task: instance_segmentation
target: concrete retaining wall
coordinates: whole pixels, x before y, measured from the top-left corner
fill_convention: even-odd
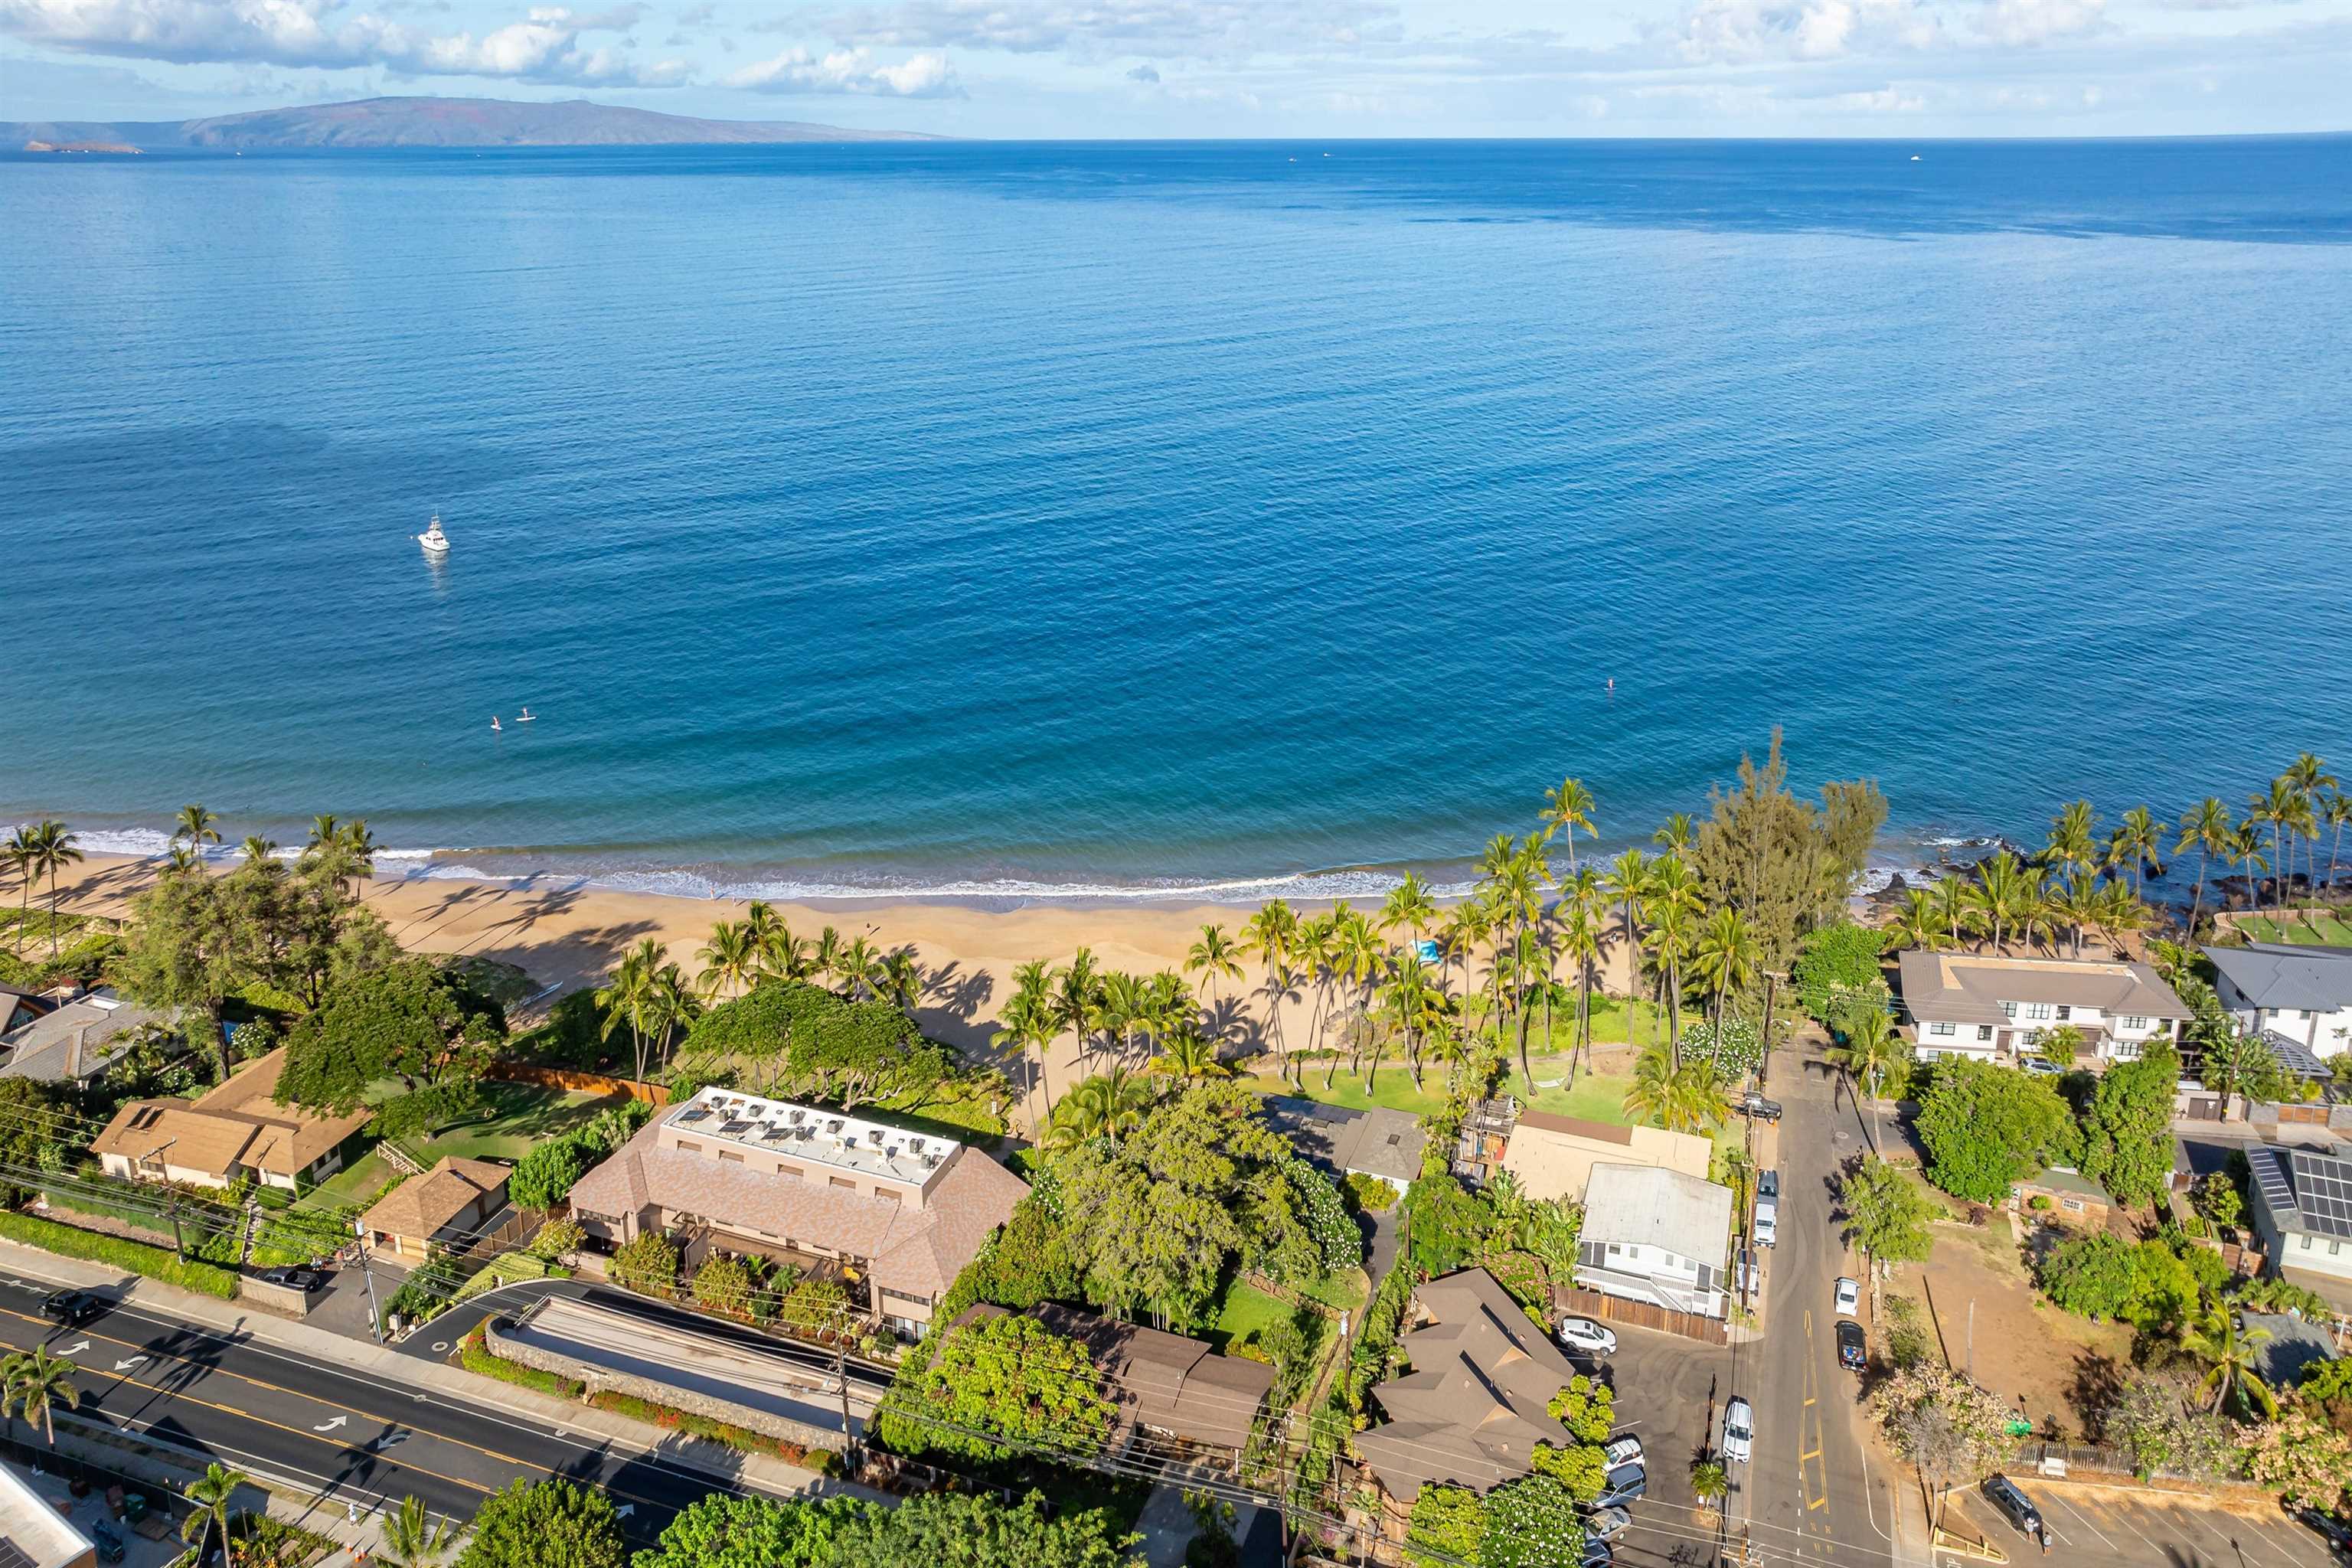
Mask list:
[[[238,1300],[299,1318],[307,1316],[310,1307],[310,1298],[306,1292],[292,1288],[269,1284],[252,1275],[240,1275],[237,1287]]]
[[[737,1426],[809,1449],[840,1450],[844,1436],[835,1428],[815,1426],[768,1412],[614,1371],[514,1341],[499,1331],[511,1321],[494,1317],[483,1323],[485,1347],[502,1360],[583,1383],[590,1393],[609,1391]]]

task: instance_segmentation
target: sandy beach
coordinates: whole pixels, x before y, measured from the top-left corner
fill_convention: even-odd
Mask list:
[[[794,933],[811,937],[829,924],[846,939],[863,934],[885,951],[910,946],[931,981],[919,1017],[928,1035],[976,1053],[985,1053],[1014,966],[1034,960],[1065,963],[1080,946],[1089,947],[1101,968],[1136,972],[1179,971],[1204,923],[1219,923],[1236,938],[1248,908],[1176,904],[1036,905],[1003,911],[944,903],[829,902],[772,906]],[[492,882],[417,877],[372,879],[363,895],[404,945],[421,953],[480,955],[517,964],[553,995],[598,981],[627,948],[650,936],[692,975],[702,966],[696,956],[716,921],[741,916],[743,901],[605,890],[562,879]],[[59,886],[63,909],[120,919],[156,872],[155,860],[94,854]],[[1231,1037],[1246,1045],[1262,1040],[1266,1020],[1261,968],[1245,961],[1242,980],[1217,982],[1214,996],[1240,999]],[[1281,1025],[1295,1047],[1309,1026],[1307,1001],[1303,996],[1285,1004]],[[1604,960],[1603,988],[1622,994],[1628,985],[1623,953],[1612,942]],[[1057,1089],[1077,1071],[1075,1047],[1066,1040],[1048,1072]]]

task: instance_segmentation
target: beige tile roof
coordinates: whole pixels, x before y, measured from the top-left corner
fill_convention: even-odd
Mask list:
[[[604,1215],[634,1215],[656,1205],[668,1220],[688,1214],[719,1226],[809,1244],[869,1260],[874,1284],[928,1298],[942,1291],[1027,1191],[1026,1184],[976,1150],[963,1149],[940,1178],[921,1210],[877,1197],[815,1184],[802,1177],[764,1172],[658,1145],[659,1123],[655,1121],[577,1184],[569,1196],[573,1210]]]
[[[428,1240],[457,1219],[484,1194],[502,1192],[509,1174],[508,1168],[485,1162],[451,1156],[441,1159],[429,1172],[401,1184],[366,1213],[362,1223],[370,1230],[421,1241]]]
[[[1573,1368],[1500,1285],[1484,1270],[1471,1268],[1422,1285],[1417,1300],[1437,1321],[1409,1333],[1401,1343],[1412,1366],[1406,1375],[1378,1385],[1371,1393],[1389,1420],[1355,1435],[1354,1444],[1391,1497],[1409,1503],[1427,1484],[1454,1484],[1480,1492],[1530,1472],[1533,1449],[1539,1441],[1569,1447],[1571,1436],[1547,1411],[1548,1403],[1573,1376]]]
[[[1914,949],[1898,957],[1903,1005],[1915,1019],[2003,1026],[2011,1022],[2000,1007],[2001,1003],[2050,1003],[2098,1008],[2108,1015],[2178,1020],[2190,1016],[2189,1010],[2148,964],[2138,962],[2040,959]]]
[[[323,1115],[295,1107],[279,1107],[270,1100],[283,1066],[284,1047],[242,1068],[194,1101],[139,1101],[124,1106],[91,1146],[97,1153],[117,1152],[135,1159],[150,1152],[165,1137],[180,1137],[166,1163],[225,1176],[232,1164],[244,1164],[274,1174],[291,1176],[303,1172],[371,1120],[373,1112],[364,1108],[344,1116]],[[148,1108],[167,1111],[176,1131],[147,1135],[146,1127],[162,1123],[140,1120]]]

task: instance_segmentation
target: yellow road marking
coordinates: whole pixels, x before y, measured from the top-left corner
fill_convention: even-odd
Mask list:
[[[300,1393],[250,1376],[86,1329],[69,1331],[78,1337],[122,1347],[167,1365],[193,1366],[206,1375],[220,1376],[395,1428],[402,1428],[472,1451],[503,1464],[531,1471],[546,1468],[399,1417],[373,1413],[319,1395]],[[487,1495],[498,1489],[441,1473],[416,1463],[320,1434],[287,1426],[252,1412],[213,1403],[192,1394],[139,1381],[132,1373],[76,1363],[77,1367],[99,1378],[114,1375],[118,1388],[125,1384],[173,1399],[181,1399],[349,1453],[361,1455],[439,1479]],[[606,1483],[602,1489],[613,1495],[654,1507],[669,1506]],[[0,1307],[0,1317],[15,1318],[48,1331],[47,1320]],[[228,1336],[206,1335],[224,1341]]]

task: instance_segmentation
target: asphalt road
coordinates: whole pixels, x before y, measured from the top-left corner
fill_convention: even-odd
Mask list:
[[[79,1329],[65,1330],[37,1315],[47,1286],[0,1276],[0,1348],[23,1351],[39,1343],[79,1363],[77,1387],[80,1412],[212,1454],[232,1467],[259,1469],[368,1504],[415,1494],[436,1513],[469,1517],[484,1497],[517,1479],[560,1475],[608,1492],[634,1541],[649,1542],[678,1510],[724,1485],[707,1474],[613,1447],[606,1440],[495,1405],[495,1388],[478,1405],[341,1370],[299,1353],[177,1321],[140,1307],[114,1306]]]
[[[1793,1560],[1860,1568],[1893,1562],[1894,1502],[1884,1466],[1873,1470],[1864,1457],[1858,1378],[1836,1363],[1832,1282],[1842,1275],[1864,1279],[1860,1259],[1849,1257],[1832,1215],[1839,1168],[1865,1148],[1859,1116],[1832,1076],[1800,1056],[1800,1047],[1776,1054],[1771,1090],[1785,1109],[1778,1137],[1781,1189],[1776,1248],[1766,1256],[1766,1337],[1759,1342],[1732,1347],[1734,1392],[1747,1395],[1756,1413],[1755,1458],[1737,1471],[1728,1523],[1735,1541],[1743,1531],[1766,1562]]]

